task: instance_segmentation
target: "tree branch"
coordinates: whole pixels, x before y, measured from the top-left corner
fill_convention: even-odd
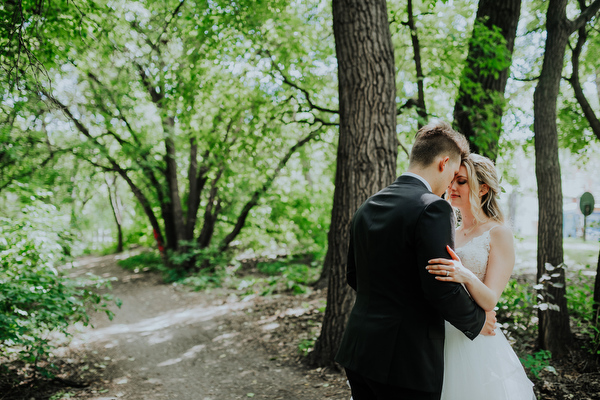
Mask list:
[[[75,118],[68,108],[57,99],[49,94],[45,89],[41,88],[41,93],[47,97],[54,105],[66,115],[68,119],[74,123],[78,131],[90,140],[100,151],[107,160],[113,167],[116,172],[125,180],[147,215],[154,230],[156,239],[160,247],[164,244],[164,238],[160,226],[153,211],[151,203],[139,187],[133,181],[129,176],[126,170],[119,165],[118,162],[109,155],[107,149],[101,144],[97,140],[81,122]],[[155,187],[160,197],[161,187]]]
[[[574,20],[570,22],[571,29],[571,33],[579,29],[587,23],[591,18],[597,14],[600,9],[600,0],[594,0],[593,3],[586,7],[584,3],[580,2],[580,6],[582,11],[578,17]]]
[[[152,101],[160,107],[161,107],[161,102],[164,97],[164,93],[161,91],[160,93],[156,91],[156,89],[151,83],[148,76],[146,74],[143,67],[140,64],[136,63],[135,64],[137,67],[144,86],[147,90],[151,97]]]
[[[160,40],[162,36],[166,31],[169,25],[175,18],[175,16],[179,11],[185,2],[185,0],[180,0],[179,4],[171,14],[171,18],[166,21],[161,32],[154,43],[150,46],[157,49],[157,44]]]
[[[572,67],[573,71],[571,76],[568,80],[574,90],[575,96],[584,114],[584,115],[596,137],[600,140],[600,122],[591,106],[587,100],[580,84],[579,69],[579,61],[582,50],[587,38],[587,33],[585,25],[579,28],[579,33],[577,42],[575,48],[572,49]]]
[[[412,0],[408,0],[407,10],[408,16],[408,22],[407,24],[410,30],[412,44],[413,46],[415,67],[417,80],[418,92],[418,97],[416,106],[417,108],[417,113],[420,118],[418,125],[421,127],[427,119],[428,115],[426,109],[424,94],[424,76],[421,63],[420,45],[414,20],[412,2]]]
[[[284,157],[280,161],[271,176],[268,177],[262,186],[255,191],[248,202],[244,206],[233,229],[223,240],[220,247],[220,251],[225,251],[229,245],[238,235],[244,226],[247,218],[251,209],[257,205],[260,197],[266,193],[289,160],[294,153],[301,147],[317,136],[321,128],[319,127],[297,142],[294,146],[290,148]]]
[[[409,99],[401,106],[397,108],[397,115],[401,115],[405,110],[410,109],[414,107],[418,107],[418,102],[420,102],[416,99],[413,98]]]
[[[334,110],[319,106],[313,103],[310,97],[310,93],[305,89],[291,81],[277,65],[272,56],[269,50],[263,50],[267,55],[271,61],[271,64],[279,73],[283,82],[301,92],[304,96],[311,109],[334,114],[338,114],[340,110]],[[271,75],[275,78],[278,78],[274,75]]]
[[[20,173],[9,177],[7,181],[0,185],[0,193],[4,189],[9,186],[14,182],[31,175],[36,171],[45,167],[49,162],[53,160],[57,153],[72,151],[70,149],[56,149],[51,152],[42,162],[32,167],[26,171]]]

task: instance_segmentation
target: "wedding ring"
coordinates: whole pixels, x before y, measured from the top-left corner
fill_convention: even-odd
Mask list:
[[[450,274],[450,271],[447,270],[446,273],[447,278]]]

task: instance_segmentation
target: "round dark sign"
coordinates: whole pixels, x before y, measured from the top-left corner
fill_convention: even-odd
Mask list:
[[[588,216],[593,213],[595,203],[594,198],[592,194],[588,192],[586,192],[581,196],[580,201],[580,206],[581,212],[585,215],[583,216]]]

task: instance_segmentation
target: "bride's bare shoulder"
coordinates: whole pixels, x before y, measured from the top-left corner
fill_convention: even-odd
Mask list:
[[[490,228],[490,238],[492,243],[496,242],[497,243],[502,243],[506,244],[510,243],[512,246],[513,240],[513,233],[511,229],[507,225],[503,224],[496,224]]]

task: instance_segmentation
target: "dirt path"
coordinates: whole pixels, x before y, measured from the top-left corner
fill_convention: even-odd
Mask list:
[[[262,298],[240,300],[234,293],[223,290],[208,292],[192,292],[181,287],[163,284],[155,273],[130,273],[118,267],[114,256],[82,259],[71,274],[80,275],[89,272],[99,276],[118,278],[113,284],[113,294],[123,300],[122,309],[115,309],[115,318],[110,322],[105,315],[95,314],[92,319],[95,328],[84,328],[75,334],[69,349],[96,360],[89,373],[102,374],[102,379],[89,390],[89,398],[98,400],[119,399],[141,400],[168,399],[213,400],[257,398],[262,399],[345,399],[351,397],[343,376],[336,372],[306,369],[293,357],[287,357],[272,351],[272,345],[279,323],[266,323],[281,317],[282,312],[276,303],[282,298],[269,300]],[[290,298],[284,300],[301,302],[306,300]],[[290,344],[282,342],[278,344],[282,349]],[[271,315],[266,310],[277,310]]]

